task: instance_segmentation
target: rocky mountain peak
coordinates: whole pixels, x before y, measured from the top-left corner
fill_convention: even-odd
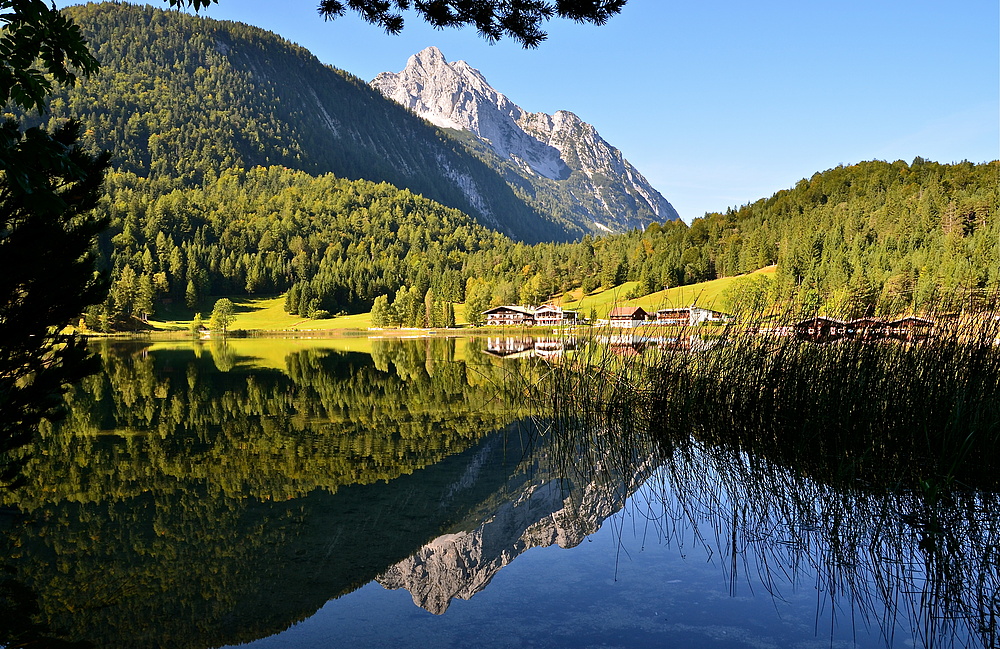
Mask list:
[[[405,69],[398,73],[380,73],[371,84],[386,96],[440,127],[469,131],[488,142],[493,150],[502,158],[510,160],[526,172],[552,179],[567,178],[571,170],[561,161],[559,150],[544,144],[528,134],[517,123],[524,113],[520,108],[491,86],[480,72],[463,61],[450,64],[436,47],[429,47],[410,57]]]
[[[674,219],[678,216],[670,205],[622,155],[620,151],[605,141],[592,126],[570,111],[560,110],[552,114],[527,112],[491,86],[482,73],[463,61],[449,63],[438,48],[431,46],[410,57],[405,68],[398,73],[382,72],[372,82],[372,86],[386,96],[440,127],[470,132],[486,143],[505,165],[537,187],[551,181],[571,185],[555,192],[581,197],[584,204],[571,209],[584,218],[583,228],[593,231],[615,231],[644,226],[654,220]]]
[[[408,62],[408,67],[412,61],[416,61],[425,64],[433,64],[437,62],[443,63],[447,62],[442,52],[435,46],[429,46],[419,52],[411,56]]]

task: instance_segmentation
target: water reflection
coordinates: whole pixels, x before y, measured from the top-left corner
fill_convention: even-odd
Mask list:
[[[535,357],[546,358],[557,358],[568,352],[576,350],[579,342],[575,336],[561,337],[505,336],[487,337],[484,353],[497,358],[520,359]]]
[[[607,518],[622,508],[629,497],[642,483],[643,474],[606,476],[599,480],[573,480],[553,471],[554,466],[562,465],[561,460],[552,457],[548,441],[538,438],[516,475],[505,484],[502,498],[491,498],[491,505],[478,520],[471,521],[470,529],[463,529],[437,537],[408,558],[394,565],[376,579],[388,589],[404,588],[410,592],[415,604],[434,614],[444,614],[454,597],[467,600],[484,589],[498,572],[527,550],[554,545],[564,549],[576,547],[589,535],[598,531]]]
[[[371,344],[371,354],[275,343],[263,355],[242,354],[238,340],[224,346],[161,348],[108,344],[101,349],[106,371],[85,381],[69,397],[72,412],[60,428],[44,428],[20,489],[0,494],[7,515],[2,516],[3,563],[11,580],[33,594],[38,607],[32,623],[67,641],[88,641],[99,647],[206,647],[268,636],[311,614],[325,602],[370,581],[461,520],[504,485],[523,453],[495,439],[518,438],[510,427],[524,416],[502,394],[508,369],[498,368],[449,340]]]
[[[994,646],[999,587],[1000,502],[992,485],[934,491],[916,485],[893,489],[896,472],[883,455],[860,472],[846,473],[833,451],[791,452],[781,439],[740,438],[734,417],[690,412],[652,412],[644,399],[611,402],[584,398],[577,383],[564,387],[569,408],[556,407],[558,418],[527,407],[533,389],[554,376],[552,364],[502,362],[490,355],[491,340],[358,340],[339,341],[339,349],[302,341],[216,341],[203,345],[103,345],[104,370],[70,394],[71,416],[58,428],[44,428],[21,489],[0,495],[1,612],[14,611],[24,625],[1,629],[0,644],[46,637],[103,647],[210,647],[265,639],[324,610],[347,610],[362,596],[377,636],[353,639],[354,645],[435,645],[448,632],[461,644],[498,645],[511,634],[541,646],[662,646],[668,637],[680,646],[781,646],[819,640],[827,646]],[[610,572],[568,579],[560,561],[531,562],[529,549],[574,548],[562,562],[594,563],[595,551],[584,542],[606,534],[615,520]],[[500,570],[530,581],[546,601],[504,617],[497,607],[513,587]],[[432,623],[390,611],[371,585],[407,591],[415,604],[439,616]],[[752,629],[775,608],[801,599],[806,607],[792,616],[801,629]],[[664,352],[707,351],[698,341],[656,343]],[[723,574],[732,600],[703,601]],[[322,631],[324,639],[350,636],[343,617]],[[275,646],[329,646],[278,634]],[[616,554],[632,534],[641,551]],[[586,620],[564,624],[571,610],[588,611]],[[734,611],[752,599],[745,621],[734,622]],[[632,581],[617,587],[618,562]],[[624,568],[632,560],[649,574],[637,575]],[[480,610],[475,628],[460,625]],[[614,594],[628,604],[601,604]],[[481,637],[486,624],[497,635]]]

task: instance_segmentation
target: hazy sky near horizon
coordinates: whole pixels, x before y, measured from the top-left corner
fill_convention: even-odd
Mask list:
[[[856,0],[817,3],[784,1],[691,3],[672,0],[632,0],[608,24],[599,27],[558,20],[548,23],[549,39],[536,49],[527,51],[510,41],[489,45],[472,30],[434,30],[409,13],[403,33],[394,37],[352,15],[326,22],[316,14],[317,0],[223,0],[201,13],[212,18],[240,21],[270,30],[312,51],[320,60],[369,81],[381,71],[401,71],[409,56],[430,45],[437,45],[449,61],[464,60],[482,72],[492,86],[527,111],[571,110],[620,150],[676,208],[684,220],[752,202],[794,185],[800,179],[834,166],[874,159],[911,161],[915,155],[941,162],[983,162],[1000,158],[1000,4],[995,0],[924,1]]]

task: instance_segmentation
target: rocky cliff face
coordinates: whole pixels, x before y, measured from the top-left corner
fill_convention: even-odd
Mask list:
[[[372,82],[374,88],[418,115],[443,128],[469,132],[485,143],[498,160],[493,164],[516,174],[530,184],[540,204],[556,207],[559,216],[590,232],[619,231],[644,226],[651,222],[678,218],[675,210],[622,155],[620,151],[605,141],[594,128],[569,111],[558,111],[553,115],[526,112],[488,84],[483,75],[463,61],[449,63],[437,48],[430,47],[410,57],[404,71],[380,73]]]

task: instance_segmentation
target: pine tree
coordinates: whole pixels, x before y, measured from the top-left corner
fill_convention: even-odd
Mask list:
[[[148,317],[154,313],[154,298],[155,294],[152,279],[149,275],[144,273],[138,279],[137,286],[136,299],[133,314],[141,318]]]
[[[122,270],[119,276],[112,284],[110,295],[112,318],[115,325],[125,325],[134,314],[136,307],[136,301],[138,290],[136,274],[130,265],[126,265]]]
[[[189,279],[187,285],[185,292],[185,303],[188,308],[195,308],[199,301],[199,296],[194,281]]]
[[[424,307],[423,313],[419,319],[421,321],[415,326],[434,327],[438,325],[436,302],[434,298],[434,293],[432,289],[427,289],[423,299]]]
[[[286,293],[284,305],[284,310],[288,313],[292,315],[298,314],[299,304],[300,288],[298,283],[294,283]]]
[[[371,312],[371,322],[374,327],[387,327],[391,324],[390,320],[388,298],[386,295],[379,295],[374,301]]]

